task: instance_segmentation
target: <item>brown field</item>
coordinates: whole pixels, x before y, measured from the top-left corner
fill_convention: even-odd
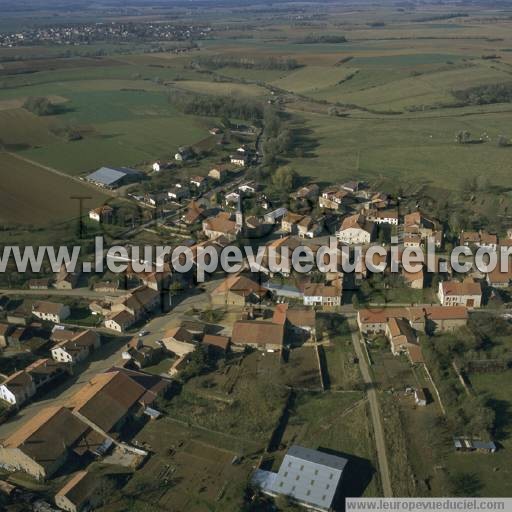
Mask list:
[[[99,205],[105,197],[101,192],[73,180],[65,178],[17,159],[7,153],[0,153],[0,202],[2,206],[0,214],[0,224],[27,224],[43,226],[55,220],[64,221],[78,216],[78,208],[76,200],[71,199],[71,196],[87,196],[92,199],[85,201],[84,207],[88,208]]]

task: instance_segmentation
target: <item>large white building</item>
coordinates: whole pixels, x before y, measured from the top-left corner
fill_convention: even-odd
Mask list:
[[[252,483],[265,493],[274,496],[284,495],[288,496],[303,507],[320,512],[333,511],[348,460],[344,458],[293,444],[287,452],[277,473],[257,469],[252,478]]]
[[[369,244],[373,237],[374,229],[374,225],[366,221],[365,217],[360,214],[356,214],[344,219],[339,229],[336,233],[338,240],[343,243],[350,245],[360,245]]]

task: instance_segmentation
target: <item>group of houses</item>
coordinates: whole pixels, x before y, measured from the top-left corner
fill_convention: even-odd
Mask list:
[[[49,336],[51,345],[49,349],[50,357],[40,358],[29,364],[24,368],[7,376],[0,385],[0,399],[4,400],[9,406],[20,408],[38,392],[49,384],[49,383],[72,374],[74,365],[90,357],[92,353],[100,347],[101,343],[100,336],[96,331],[89,329],[79,331],[66,329],[56,326]]]
[[[104,325],[106,328],[120,333],[124,332],[135,324],[147,318],[160,308],[162,307],[162,296],[159,291],[147,285],[142,285],[127,292],[127,294],[117,297],[106,298],[100,301],[92,301],[89,306],[93,314],[101,315],[105,318]]]
[[[45,290],[50,288],[54,288],[58,290],[70,290],[77,287],[80,279],[81,273],[78,271],[71,271],[67,270],[66,266],[62,265],[59,271],[52,276],[48,278],[32,279],[28,281],[28,288],[32,290]]]
[[[228,351],[239,352],[249,348],[266,352],[281,352],[292,344],[316,339],[316,314],[314,309],[302,307],[291,307],[287,304],[279,304],[274,307],[248,307],[241,310],[238,319],[234,321],[230,329],[225,327],[220,331],[211,332],[208,325],[197,322],[184,322],[180,325],[167,330],[160,343],[163,349],[175,356],[176,360],[170,370],[172,377],[186,367],[192,353],[201,346],[220,355],[226,355]],[[141,346],[140,340],[133,339],[127,347],[127,357],[133,357],[130,352],[136,346]]]
[[[265,281],[250,274],[241,273],[228,275],[210,294],[211,304],[219,306],[244,307],[245,306],[266,303],[276,300],[287,301],[293,300],[296,305],[300,303],[304,306],[314,306],[328,309],[341,305],[343,290],[343,274],[336,272],[332,274],[327,274],[322,282],[312,282],[306,275],[301,281],[297,281],[295,287],[274,285],[266,276]],[[263,272],[259,275],[268,274],[268,272]]]
[[[365,338],[377,335],[383,335],[389,340],[392,355],[406,354],[412,364],[424,363],[418,333],[448,332],[456,330],[467,325],[468,319],[468,308],[464,305],[453,305],[447,306],[435,305],[432,306],[390,307],[386,308],[362,309],[358,311],[357,321],[360,332]]]
[[[20,427],[0,443],[0,466],[9,471],[22,471],[39,480],[48,480],[73,457],[75,461],[80,459],[85,464],[93,458],[103,457],[113,446],[122,446],[129,449],[122,437],[123,427],[135,415],[150,409],[156,399],[166,393],[170,385],[170,381],[157,377],[149,377],[145,374],[122,368],[113,368],[103,373],[97,374],[60,405],[45,407],[34,414],[25,418]]]

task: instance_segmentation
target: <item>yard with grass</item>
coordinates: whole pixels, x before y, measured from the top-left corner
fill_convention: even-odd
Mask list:
[[[412,366],[405,356],[396,357],[392,355],[388,343],[371,343],[370,352],[371,367],[375,382],[381,392],[379,398],[386,436],[387,450],[394,491],[399,496],[440,496],[450,494],[446,484],[447,476],[437,457],[441,452],[445,456],[447,447],[443,439],[438,436],[442,413],[436,398],[434,390],[422,366]],[[427,406],[417,406],[411,389],[422,389],[428,398]]]
[[[512,390],[511,369],[495,373],[476,373],[469,375],[472,388],[477,394],[487,398],[496,415],[496,424],[495,441],[498,447],[497,452],[493,454],[479,453],[456,453],[453,449],[447,460],[447,465],[453,473],[468,473],[474,476],[475,482],[474,495],[479,496],[510,496],[510,489],[509,485],[512,480],[512,469],[510,463],[510,451],[512,447],[512,425],[510,420],[512,413]]]
[[[218,375],[219,383],[208,375],[195,378],[185,384],[180,394],[170,401],[165,412],[172,417],[190,424],[232,435],[243,440],[265,444],[270,438],[284,407],[289,392],[279,382],[280,365],[279,354],[263,354],[255,352],[244,359],[223,375]],[[226,384],[226,378],[233,384]]]
[[[351,390],[358,389],[362,382],[360,373],[353,347],[350,327],[346,319],[338,315],[324,315],[319,316],[320,320],[321,329],[326,329],[321,333],[320,345],[320,353],[326,374],[327,382],[326,381],[327,388],[334,390]]]
[[[170,418],[163,418],[153,422],[149,422],[137,436],[137,441],[151,447],[155,453],[133,476],[126,486],[115,493],[109,505],[98,510],[102,512],[120,512],[128,509],[137,512],[150,512],[156,510],[194,510],[207,512],[213,510],[236,512],[240,510],[245,488],[256,459],[254,456],[248,456],[235,463],[235,457],[240,456],[230,437],[212,433],[174,421]]]
[[[281,440],[282,449],[272,454],[274,459],[273,468],[277,469],[289,445],[297,444],[311,448],[324,450],[348,458],[350,462],[347,472],[347,482],[342,491],[346,496],[374,496],[379,494],[379,485],[375,465],[373,435],[370,428],[366,401],[362,392],[339,393],[335,392],[315,393],[299,392],[293,401],[287,425]]]

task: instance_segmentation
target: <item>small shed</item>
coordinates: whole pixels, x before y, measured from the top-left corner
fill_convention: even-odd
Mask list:
[[[423,389],[415,389],[414,396],[416,405],[421,406],[426,406],[427,404],[427,398],[425,393]]]

